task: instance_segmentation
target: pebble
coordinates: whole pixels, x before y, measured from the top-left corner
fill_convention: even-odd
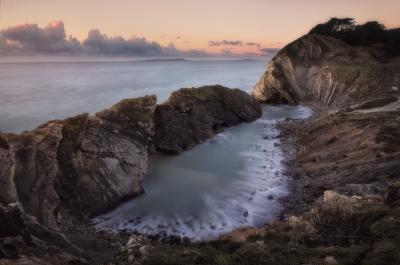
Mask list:
[[[327,256],[324,260],[325,264],[328,265],[334,265],[338,264],[336,260],[333,256]]]

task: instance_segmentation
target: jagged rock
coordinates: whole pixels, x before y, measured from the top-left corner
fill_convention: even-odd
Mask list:
[[[77,248],[64,238],[57,233],[37,224],[31,222],[19,203],[11,204],[6,207],[0,205],[0,264],[85,264],[89,264],[81,254]]]
[[[54,188],[57,175],[58,175],[57,151],[59,143],[62,137],[61,132],[61,125],[51,122],[30,132],[25,132],[20,135],[3,135],[7,140],[9,144],[9,155],[4,159],[0,159],[1,163],[10,159],[9,166],[9,170],[2,170],[0,179],[13,181],[3,188],[13,191],[8,195],[8,198],[2,198],[2,203],[20,202],[23,206],[25,211],[36,217],[38,221],[53,228],[57,228],[57,206],[59,202],[59,198]]]
[[[147,170],[148,151],[152,149],[151,139],[154,133],[153,115],[156,105],[156,96],[148,96],[141,98],[124,100],[110,108],[92,116],[85,114],[59,121],[51,121],[30,132],[25,132],[19,135],[9,134],[0,134],[0,202],[4,204],[20,202],[27,213],[37,218],[38,222],[54,229],[58,228],[60,214],[65,213],[71,214],[75,217],[85,218],[110,208],[126,198],[138,195],[142,192],[141,181]]]
[[[9,149],[11,148],[8,142],[5,137],[0,134],[0,202],[7,204],[19,201],[18,198],[17,192],[14,181],[14,177],[15,165],[14,161],[13,152]]]
[[[163,152],[176,154],[191,148],[201,142],[212,137],[224,128],[236,125],[242,122],[250,122],[260,117],[262,112],[259,104],[246,93],[238,89],[230,89],[220,86],[207,86],[198,88],[189,88],[181,89],[173,93],[166,102],[158,106],[155,113],[155,138],[154,142],[156,149]]]
[[[334,265],[338,264],[338,263],[334,257],[332,256],[328,256],[326,257],[325,257],[324,261],[326,265]]]
[[[268,63],[266,71],[254,88],[252,93],[255,98],[263,102],[296,104],[300,102],[309,102],[324,106],[338,106],[352,102],[356,102],[365,97],[380,96],[384,94],[399,94],[391,88],[400,86],[400,57],[393,58],[387,62],[377,61],[367,49],[353,47],[333,37],[311,34],[300,38],[282,49],[272,61]]]

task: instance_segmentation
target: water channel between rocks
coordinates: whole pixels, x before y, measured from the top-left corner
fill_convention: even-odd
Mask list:
[[[214,239],[222,234],[244,226],[259,226],[268,221],[276,219],[282,209],[279,199],[288,195],[287,184],[287,179],[283,172],[285,168],[284,157],[280,146],[279,131],[275,126],[277,122],[287,118],[299,119],[305,118],[311,114],[311,110],[302,106],[263,106],[263,117],[252,123],[244,124],[228,129],[202,144],[177,156],[170,156],[158,154],[152,156],[150,160],[149,173],[145,178],[143,185],[145,190],[144,194],[123,204],[114,210],[93,220],[98,229],[117,231],[123,230],[134,231],[145,234],[157,234],[163,236],[175,235],[189,238],[193,240],[207,240]]]

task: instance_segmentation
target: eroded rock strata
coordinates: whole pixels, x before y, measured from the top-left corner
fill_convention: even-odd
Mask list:
[[[158,106],[155,113],[155,122],[156,126],[154,143],[157,150],[164,152],[177,154],[194,146],[213,136],[225,128],[236,125],[242,122],[250,122],[260,117],[262,113],[260,105],[251,97],[245,92],[238,89],[230,89],[220,86],[206,86],[201,88],[181,89],[172,93],[168,100],[164,103]]]
[[[126,99],[113,106],[94,115],[84,114],[62,120],[50,121],[34,130],[18,134],[0,134],[0,258],[12,258],[16,262],[27,262],[23,257],[32,260],[31,264],[54,262],[58,264],[79,264],[88,262],[88,255],[82,254],[78,246],[70,242],[71,238],[80,245],[94,249],[99,256],[113,246],[106,240],[101,248],[97,247],[100,242],[92,242],[77,232],[76,224],[82,224],[91,216],[110,209],[125,199],[136,196],[143,192],[141,182],[147,171],[148,157],[155,147],[161,151],[172,153],[179,153],[211,137],[225,127],[254,120],[261,115],[261,109],[258,103],[249,95],[239,90],[233,90],[220,86],[210,86],[196,89],[182,89],[174,93],[166,103],[156,106],[156,96],[149,96],[133,99]],[[55,255],[50,259],[48,246],[53,246]],[[62,235],[68,230],[69,236]]]
[[[382,49],[387,44],[377,43],[361,46],[351,45],[337,38],[313,33],[302,37],[281,50],[267,66],[267,70],[253,90],[253,96],[261,102],[276,103],[306,104],[315,109],[314,115],[306,121],[286,121],[281,124],[282,134],[282,147],[288,150],[288,174],[291,178],[291,195],[286,204],[287,208],[282,221],[273,222],[260,228],[241,228],[211,243],[183,244],[174,246],[143,243],[148,252],[140,253],[136,260],[141,264],[241,264],[270,264],[274,265],[311,264],[347,264],[351,265],[400,264],[400,67],[399,50],[388,52]],[[131,248],[128,244],[113,260],[113,264],[122,264],[133,257]],[[400,31],[391,30],[389,36]]]
[[[329,36],[310,34],[295,41],[283,49],[268,63],[266,71],[253,89],[253,96],[262,102],[271,103],[308,103],[328,107],[336,107],[358,101],[366,97],[371,97],[394,93],[400,89],[400,61],[399,57],[390,58],[384,62],[377,60],[374,54],[380,48],[372,47],[354,47],[338,39]]]

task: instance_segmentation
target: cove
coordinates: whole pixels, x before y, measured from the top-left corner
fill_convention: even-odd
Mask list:
[[[263,116],[254,122],[230,128],[192,149],[176,156],[154,154],[150,159],[149,173],[143,183],[145,194],[126,202],[107,214],[101,215],[93,220],[97,229],[117,232],[123,230],[149,235],[174,236],[186,237],[194,241],[214,239],[223,234],[243,226],[259,226],[269,221],[277,219],[282,207],[279,201],[288,195],[287,184],[287,177],[283,174],[285,170],[284,158],[280,145],[280,133],[276,126],[277,122],[287,118],[296,119],[303,119],[311,115],[311,110],[302,106],[276,106],[268,105],[263,107]]]

